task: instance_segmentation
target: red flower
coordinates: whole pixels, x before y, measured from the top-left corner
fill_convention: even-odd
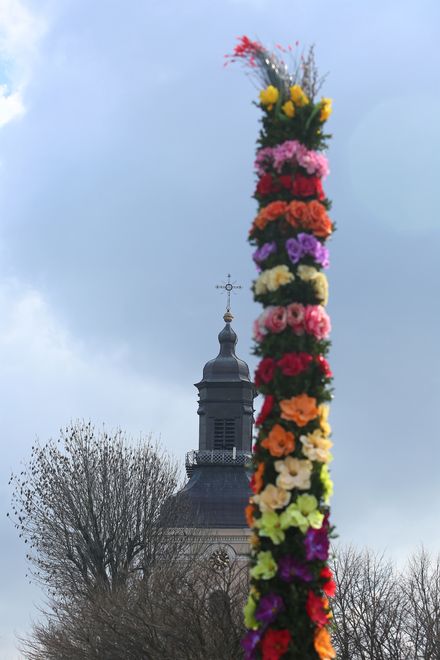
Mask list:
[[[330,366],[328,362],[322,355],[318,355],[315,359],[318,365],[325,377],[330,378],[333,376]]]
[[[274,406],[275,401],[275,397],[272,395],[267,395],[264,401],[260,412],[255,423],[257,426],[261,426],[264,422],[272,410]]]
[[[322,186],[321,180],[317,177],[311,177],[300,174],[296,174],[293,184],[292,192],[294,196],[301,197],[315,197],[319,200],[325,199],[325,195]]]
[[[327,611],[325,606],[327,601],[321,597],[316,595],[313,591],[309,590],[306,605],[306,611],[310,619],[320,627],[325,626],[328,622],[328,616]]]
[[[255,41],[251,41],[247,36],[243,36],[238,39],[239,43],[235,47],[233,53],[234,57],[246,57],[250,55],[254,54],[262,50],[262,47],[260,43]]]
[[[288,353],[284,354],[282,358],[278,361],[278,365],[281,369],[283,374],[287,376],[296,376],[308,368],[313,359],[311,355],[302,352],[300,353]]]
[[[279,177],[279,182],[283,188],[287,190],[291,190],[292,188],[292,180],[291,176],[287,175],[283,175]]]
[[[256,187],[256,192],[258,195],[265,196],[269,194],[274,191],[274,186],[271,174],[263,174],[259,180]]]
[[[255,385],[258,387],[263,383],[267,384],[271,381],[274,375],[276,367],[276,363],[273,358],[267,357],[262,360],[259,364],[256,370],[255,375]]]
[[[326,580],[322,588],[324,592],[327,596],[331,597],[335,596],[336,590],[336,584],[333,578],[332,570],[328,567],[324,567],[320,573],[320,577]]]
[[[264,637],[261,644],[263,660],[278,660],[287,652],[291,639],[291,634],[287,629],[281,630],[277,630],[269,628]]]

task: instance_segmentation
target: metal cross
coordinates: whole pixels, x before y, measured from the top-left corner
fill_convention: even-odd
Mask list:
[[[229,273],[227,276],[228,279],[227,283],[223,283],[222,285],[216,285],[217,290],[218,289],[224,289],[227,294],[227,302],[226,311],[230,313],[230,299],[231,293],[235,289],[242,289],[242,285],[236,285],[234,281],[232,284],[230,280],[231,276]]]

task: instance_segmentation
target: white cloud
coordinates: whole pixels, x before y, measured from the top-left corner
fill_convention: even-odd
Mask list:
[[[11,94],[8,94],[7,86],[3,85],[0,85],[0,127],[4,125],[13,119],[21,116],[25,110],[21,91],[17,91]]]
[[[47,29],[46,19],[42,16],[33,13],[19,0],[0,0],[0,70],[8,82],[0,85],[0,126],[4,125],[13,119],[20,117],[25,111],[24,92],[32,74],[32,70],[38,57],[38,49],[40,41]]]
[[[91,419],[97,423],[105,422],[108,427],[120,426],[134,434],[151,431],[157,436],[162,435],[164,445],[182,458],[184,451],[194,448],[197,443],[196,395],[191,383],[181,386],[159,375],[136,373],[127,366],[128,347],[123,345],[115,347],[111,352],[91,353],[83,343],[71,335],[38,290],[25,287],[15,280],[0,284],[0,361],[2,368],[0,379],[0,397],[3,403],[2,426],[13,441],[7,452],[9,461],[13,463],[26,456],[36,434],[43,439],[56,433],[61,426],[76,418]]]

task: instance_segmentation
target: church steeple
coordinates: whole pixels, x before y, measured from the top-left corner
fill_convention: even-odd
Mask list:
[[[218,335],[219,351],[217,356],[204,365],[202,380],[195,385],[199,392],[199,438],[198,449],[186,453],[185,465],[189,480],[178,496],[186,511],[186,526],[216,530],[223,535],[230,534],[237,552],[244,555],[248,550],[247,540],[248,532],[244,511],[251,493],[247,468],[251,459],[251,446],[253,415],[253,402],[256,392],[246,363],[238,358],[235,352],[237,336],[231,325],[233,318],[230,308],[230,294],[235,287],[228,275],[228,283],[222,287],[228,295],[228,302],[224,319],[225,325]],[[242,539],[237,545],[237,538]],[[242,530],[238,536],[238,529]]]
[[[253,400],[255,396],[255,390],[250,378],[249,369],[246,363],[237,357],[235,353],[235,347],[237,343],[237,336],[231,325],[233,317],[229,309],[224,316],[225,326],[218,335],[220,349],[217,357],[207,362],[203,370],[203,379],[195,385],[199,391],[199,450],[229,451],[250,452],[251,448],[252,425],[253,419]]]

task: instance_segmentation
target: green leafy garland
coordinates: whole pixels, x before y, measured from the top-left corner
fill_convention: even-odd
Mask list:
[[[327,597],[334,595],[335,584],[328,566],[330,527],[328,506],[332,488],[328,465],[331,460],[328,416],[332,375],[326,356],[329,349],[330,320],[325,309],[328,296],[328,284],[323,270],[328,266],[329,256],[325,243],[335,229],[328,215],[330,204],[323,191],[322,180],[328,173],[327,160],[322,152],[329,137],[322,129],[331,112],[331,99],[314,100],[321,84],[314,62],[312,49],[290,73],[283,60],[263,47],[261,43],[242,37],[229,60],[243,62],[261,87],[259,107],[264,111],[255,166],[258,177],[255,196],[260,208],[250,231],[249,240],[256,247],[253,257],[260,273],[253,285],[254,299],[264,307],[254,326],[255,354],[261,357],[255,376],[256,386],[265,399],[256,423],[258,431],[254,452],[253,495],[246,510],[247,521],[253,532],[251,539],[251,589],[245,611],[245,620],[248,631],[242,642],[246,660],[289,658],[296,660],[329,660],[336,657],[328,630],[330,615]]]

